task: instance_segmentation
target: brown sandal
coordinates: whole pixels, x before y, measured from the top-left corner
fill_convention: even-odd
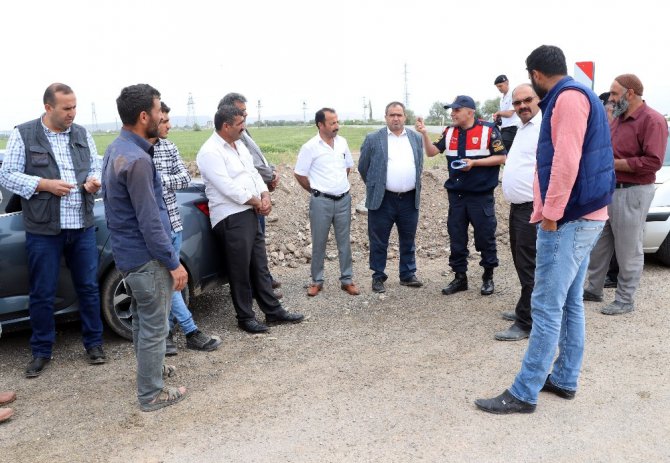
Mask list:
[[[145,412],[154,411],[177,403],[185,398],[187,392],[185,388],[169,387],[167,386],[162,389],[152,401],[146,404],[140,404],[141,410]],[[183,392],[179,390],[183,388]]]
[[[166,364],[163,364],[162,369],[162,375],[163,379],[169,378],[175,376],[176,374],[176,370],[177,370],[175,366]]]

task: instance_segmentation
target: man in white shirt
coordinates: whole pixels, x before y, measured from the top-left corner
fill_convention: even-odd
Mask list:
[[[423,141],[421,135],[405,128],[405,108],[402,103],[394,101],[388,104],[385,111],[386,127],[367,135],[361,147],[358,170],[366,186],[366,206],[368,210],[368,232],[370,244],[369,268],[373,271],[372,280],[372,291],[379,293],[385,292],[384,282],[388,279],[385,271],[390,233],[395,223],[399,239],[399,271],[400,285],[420,288],[424,284],[416,278],[415,237],[418,223],[422,168],[423,164]]]
[[[533,208],[533,185],[536,162],[536,154],[542,115],[538,105],[539,99],[530,84],[521,84],[512,91],[513,100],[512,104],[521,122],[511,149],[507,156],[506,163],[503,171],[502,186],[503,195],[510,204],[509,224],[510,244],[513,260],[521,286],[521,294],[514,312],[503,312],[503,318],[514,322],[510,328],[495,334],[495,339],[503,341],[514,341],[528,338],[532,326],[531,311],[531,297],[534,285],[536,249],[536,226],[530,223],[530,218]]]
[[[508,78],[504,75],[500,75],[495,79],[494,84],[502,95],[499,106],[499,111],[493,114],[494,121],[500,128],[503,143],[509,153],[516,134],[519,121],[515,109],[512,105],[512,93],[510,91]]]
[[[341,289],[352,295],[361,294],[352,279],[353,275],[350,239],[351,213],[351,197],[349,193],[350,185],[347,177],[353,165],[353,160],[346,140],[337,134],[339,130],[338,116],[333,108],[323,108],[316,112],[315,121],[319,133],[302,146],[294,170],[295,178],[302,187],[311,194],[309,211],[312,240],[311,283],[308,289],[308,295],[314,297],[322,290],[324,278],[324,262],[329,230],[333,226],[338,250]]]
[[[245,130],[244,112],[234,106],[224,106],[219,107],[214,119],[215,131],[199,150],[196,160],[206,188],[206,195],[209,200],[210,220],[215,234],[221,247],[239,327],[243,330],[252,333],[268,332],[268,326],[256,320],[252,305],[254,297],[259,307],[266,315],[266,322],[271,323],[289,322],[294,323],[301,322],[305,318],[302,314],[286,312],[273,292],[268,268],[265,241],[258,223],[257,214],[267,216],[271,210],[270,198],[267,187],[255,168],[251,154],[240,140]]]

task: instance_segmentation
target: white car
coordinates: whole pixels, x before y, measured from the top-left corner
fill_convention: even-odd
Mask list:
[[[643,241],[643,248],[645,253],[654,254],[663,265],[670,266],[670,139],[667,147],[663,165],[656,175],[655,193],[645,222]]]

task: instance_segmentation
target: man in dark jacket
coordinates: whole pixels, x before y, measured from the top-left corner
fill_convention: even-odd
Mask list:
[[[98,256],[93,216],[94,195],[100,188],[100,167],[95,144],[89,132],[83,127],[73,123],[76,113],[76,96],[70,87],[61,83],[55,83],[47,87],[43,98],[45,113],[39,118],[16,127],[10,136],[0,174],[0,184],[21,197],[30,280],[30,321],[32,329],[31,344],[32,358],[25,371],[26,377],[38,377],[51,361],[55,334],[54,314],[62,256],[64,256],[78,297],[84,347],[90,364],[105,364],[106,358],[102,346],[102,326],[97,278]]]

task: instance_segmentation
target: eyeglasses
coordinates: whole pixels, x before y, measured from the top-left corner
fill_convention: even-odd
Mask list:
[[[512,105],[515,107],[520,106],[522,103],[528,105],[533,101],[535,97],[533,95],[522,100],[516,100],[512,102]]]

